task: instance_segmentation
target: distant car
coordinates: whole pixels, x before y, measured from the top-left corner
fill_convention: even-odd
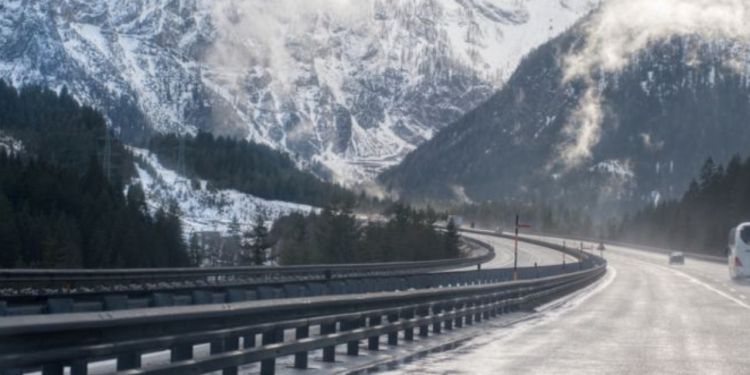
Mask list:
[[[597,250],[602,251],[606,250],[605,246],[603,242],[599,242],[598,247],[597,245]]]
[[[745,278],[750,277],[750,223],[742,223],[730,231],[728,249],[728,263],[730,275],[733,279]]]
[[[674,251],[669,254],[669,264],[672,265],[683,265],[684,263],[684,255],[683,253],[678,251]]]
[[[499,233],[502,234],[503,232],[503,228],[499,226],[498,226],[495,231],[497,232],[495,233]]]

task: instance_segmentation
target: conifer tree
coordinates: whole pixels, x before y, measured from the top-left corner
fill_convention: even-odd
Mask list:
[[[251,248],[252,252],[253,264],[257,266],[264,265],[267,259],[266,252],[271,246],[269,239],[269,232],[265,224],[266,219],[264,215],[260,214],[256,217],[254,227],[253,225]]]
[[[452,218],[447,222],[446,232],[444,236],[444,246],[443,250],[446,258],[454,258],[459,256],[460,252],[460,236],[458,232],[458,227]]]

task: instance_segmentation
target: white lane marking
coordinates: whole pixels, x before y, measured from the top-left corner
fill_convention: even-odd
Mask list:
[[[734,297],[694,277],[682,271],[677,270],[672,268],[665,267],[661,266],[673,272],[686,278],[692,282],[696,284],[700,285],[709,290],[729,300],[746,309],[750,310],[750,306],[741,300]]]
[[[540,312],[564,305],[573,303],[571,307],[578,306],[593,296],[599,293],[608,287],[613,282],[617,275],[617,270],[609,264],[607,267],[607,271],[603,279],[594,284],[556,300],[540,306],[535,309]]]
[[[513,325],[511,329],[501,337],[496,337],[494,342],[503,341],[508,341],[522,335],[540,325],[550,323],[562,318],[563,315],[577,308],[590,298],[604,291],[615,279],[617,275],[616,269],[612,266],[608,266],[607,271],[603,278],[588,286],[580,290],[551,302],[537,307],[529,317],[518,324]]]

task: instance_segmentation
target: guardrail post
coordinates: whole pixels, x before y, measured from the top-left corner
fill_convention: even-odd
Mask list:
[[[359,356],[359,341],[355,340],[356,341],[351,341],[347,342],[347,355],[352,356]],[[351,320],[346,322],[346,329],[350,331],[359,328],[360,318],[355,320]]]
[[[425,338],[423,337],[428,337],[429,331],[429,324],[425,323],[426,324],[421,324],[419,327],[419,336]],[[423,318],[428,316],[429,314],[429,308],[428,306],[424,306],[419,308],[418,307],[417,314],[418,316]]]
[[[460,315],[455,317],[455,328],[459,328],[463,327],[464,317]],[[460,314],[462,309],[466,306],[464,303],[458,303],[454,306],[456,313]]]
[[[445,329],[448,330],[452,330],[453,328],[454,319],[453,318],[449,318],[445,320]],[[455,307],[453,303],[446,305],[446,308],[442,310],[446,312],[451,312],[455,311]]]
[[[368,338],[368,350],[372,350],[375,351],[379,350],[380,335],[376,335],[378,336],[373,336]],[[371,327],[378,326],[382,324],[382,316],[378,315],[374,315],[369,317],[369,326]]]
[[[192,359],[193,355],[193,344],[177,344],[171,348],[171,362],[175,362]]]
[[[335,362],[335,345],[331,345],[333,346],[328,346],[323,348],[323,362]],[[321,324],[320,332],[322,336],[323,335],[331,334],[336,332],[336,322],[331,323],[325,323]]]
[[[414,329],[411,327],[407,328],[405,328],[404,333],[404,337],[405,341],[413,341],[414,339]],[[413,319],[414,317],[414,308],[410,308],[405,310],[402,313],[402,317],[405,319]]]
[[[210,343],[210,355],[218,354],[229,351],[237,350],[239,347],[239,341],[238,337],[230,337],[222,339],[218,339]],[[236,375],[238,372],[237,366],[233,366],[222,370],[223,375]]]
[[[217,354],[221,353],[225,351],[224,346],[224,342],[222,339],[218,339],[211,342],[210,343],[210,354]]]
[[[478,309],[475,313],[474,320],[477,323],[481,322],[483,317],[483,312],[482,314],[481,308],[483,307],[484,303],[483,299],[479,298],[480,299],[475,300],[474,307]]]
[[[234,336],[234,337],[225,338],[223,344],[223,348],[225,352],[230,351],[234,351],[239,349],[239,337]],[[238,375],[238,367],[233,365],[232,367],[226,368],[221,371],[223,375]]]
[[[141,366],[141,357],[140,353],[136,352],[129,352],[125,353],[117,355],[117,370],[121,371],[140,368]]]
[[[70,374],[73,375],[87,375],[88,373],[88,361],[86,360],[74,360],[71,364],[70,368],[71,366]]]
[[[299,369],[307,369],[308,365],[308,351],[304,351],[295,353],[294,368]],[[304,326],[296,328],[296,334],[295,336],[296,340],[303,339],[309,337],[309,326]]]
[[[257,333],[253,332],[248,334],[243,335],[242,340],[243,338],[243,348],[247,349],[248,348],[252,348],[256,346],[256,334]]]
[[[440,334],[442,329],[442,326],[443,322],[439,321],[435,321],[432,326],[433,332],[435,334]],[[432,312],[434,315],[438,315],[442,312],[442,308],[443,306],[439,304],[436,304],[432,306]]]
[[[464,305],[464,309],[467,310],[467,314],[465,316],[465,325],[469,326],[474,324],[474,320],[473,318],[475,313],[472,311],[468,311],[470,310],[476,306],[476,302],[474,301],[469,301]]]
[[[388,345],[395,346],[399,345],[398,344],[398,331],[393,331],[395,332],[389,332],[388,335]],[[390,323],[394,323],[398,322],[398,313],[389,313],[387,316],[388,320]]]
[[[268,331],[262,333],[262,343],[264,346],[279,342],[283,337],[283,330],[277,329],[272,329]],[[261,360],[261,364],[260,375],[273,375],[275,372],[276,358],[271,358],[267,359]]]
[[[46,364],[42,366],[42,375],[63,375],[64,365],[61,363],[49,363],[51,364]]]

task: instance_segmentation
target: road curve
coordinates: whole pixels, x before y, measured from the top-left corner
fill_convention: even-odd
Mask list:
[[[563,253],[547,248],[520,242],[519,245],[518,267],[532,267],[535,263],[539,266],[554,265],[563,263]],[[496,256],[493,260],[482,265],[483,269],[502,268],[508,268],[513,266],[514,256],[514,246],[513,241],[489,235],[484,235],[465,232],[461,234],[468,237],[474,238],[492,245],[495,249]],[[566,262],[569,263],[576,261],[571,257],[566,255]]]
[[[596,285],[563,302],[549,306],[529,315],[528,320],[511,328],[493,328],[493,321],[486,322],[486,333],[455,350],[432,355],[397,369],[396,373],[444,374],[741,374],[750,372],[750,284],[730,282],[726,265],[690,259],[682,266],[668,266],[665,255],[609,246],[605,254],[609,262],[608,275]]]

